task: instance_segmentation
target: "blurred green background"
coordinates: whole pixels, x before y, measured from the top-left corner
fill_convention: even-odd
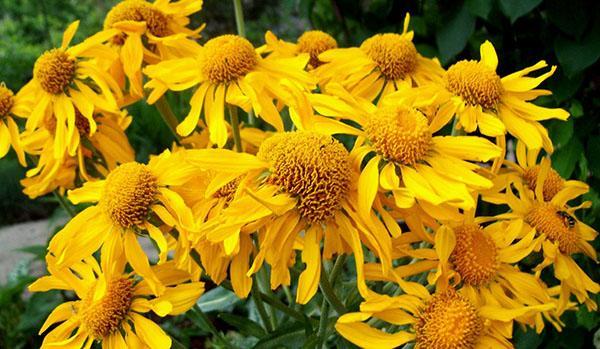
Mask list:
[[[499,55],[499,72],[501,76],[530,65],[541,59],[559,66],[558,72],[543,85],[555,93],[537,101],[543,105],[563,107],[572,113],[568,122],[546,122],[556,147],[552,163],[563,177],[578,179],[589,183],[592,189],[584,198],[595,203],[580,219],[600,230],[600,63],[600,1],[572,0],[476,0],[454,1],[334,0],[243,0],[248,37],[257,46],[262,45],[265,30],[271,30],[283,39],[294,41],[303,31],[314,28],[329,32],[337,38],[340,46],[359,45],[366,37],[381,32],[401,32],[404,13],[411,12],[411,27],[415,32],[415,45],[424,56],[437,56],[445,67],[460,59],[478,59],[479,45],[486,39],[492,41]],[[75,40],[79,40],[101,29],[104,15],[117,0],[0,0],[0,80],[16,91],[31,78],[33,63],[42,52],[59,44],[63,30],[72,20],[81,19],[81,24]],[[36,295],[26,300],[21,296],[24,287],[30,280],[26,273],[17,270],[0,292],[0,348],[38,347],[39,339],[35,334],[43,319],[61,297],[57,294]],[[11,152],[0,164],[0,226],[50,216],[57,206],[51,197],[30,201],[23,195],[18,181],[24,174]],[[599,339],[593,340],[600,323],[600,314],[581,310],[564,316],[568,326],[561,334],[549,328],[542,335],[516,330],[518,347],[524,348],[599,348]],[[128,109],[135,119],[127,133],[140,161],[169,146],[173,139],[153,107],[141,102]],[[204,38],[235,31],[232,1],[205,0],[204,10],[193,17],[193,24],[207,23]],[[596,280],[600,279],[597,266],[583,260],[581,266]],[[180,99],[175,108],[180,117],[186,112],[185,101]],[[42,257],[44,249],[31,248],[31,253]],[[178,331],[180,336],[185,337],[185,331]],[[183,338],[184,343],[191,343],[189,338]]]

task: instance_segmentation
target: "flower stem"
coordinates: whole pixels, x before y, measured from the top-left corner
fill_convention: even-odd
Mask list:
[[[243,151],[242,146],[239,121],[238,114],[236,107],[229,104],[228,103],[228,107],[230,115],[232,131],[235,146],[235,150],[238,152],[242,152]]]
[[[257,282],[257,278],[253,279],[251,295],[257,308],[260,317],[268,333],[275,331],[270,321],[262,300],[261,293]]]
[[[198,306],[199,305],[194,305],[190,310],[192,317],[189,319],[197,323],[197,326],[202,327],[208,328],[211,334],[218,340],[227,348],[234,348],[231,344],[223,334],[219,331],[208,317]]]
[[[330,274],[330,282],[334,287],[336,282],[339,275],[343,269],[347,256],[348,255],[342,254],[337,257],[333,267]]]
[[[168,102],[165,95],[163,95],[155,102],[155,106],[159,112],[163,120],[166,124],[171,132],[178,143],[181,141],[180,137],[177,133],[176,129],[178,124],[179,123]]]
[[[320,346],[321,346],[326,342],[327,336],[327,325],[329,317],[329,304],[326,298],[324,296],[321,307],[321,311],[317,336],[318,337]]]
[[[68,213],[71,218],[75,217],[76,213],[70,205],[66,200],[58,191],[59,190],[54,190],[53,193],[62,208]]]
[[[244,37],[246,36],[245,30],[245,26],[243,12],[243,7],[241,1],[242,0],[233,0],[234,10],[236,23],[237,31],[239,36]]]
[[[329,278],[323,265],[322,266],[322,270],[321,272],[319,286],[324,296],[332,307],[334,308],[339,315],[345,314],[347,311],[343,304],[338,298],[335,293],[331,283],[330,284]]]

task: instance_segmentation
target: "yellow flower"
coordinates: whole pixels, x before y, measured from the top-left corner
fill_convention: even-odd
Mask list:
[[[362,129],[352,151],[353,162],[358,167],[369,154],[375,155],[367,161],[358,180],[358,206],[363,214],[369,212],[379,190],[392,193],[397,207],[406,208],[413,206],[416,201],[431,215],[437,218],[450,219],[456,217],[455,208],[470,209],[475,205],[471,192],[492,187],[492,182],[476,172],[480,167],[467,161],[488,161],[501,155],[501,149],[486,139],[480,137],[464,136],[433,136],[440,129],[428,123],[428,118],[416,108],[397,104],[390,104],[384,101],[378,108],[361,98],[352,96],[337,84],[330,84],[325,91],[333,95],[310,95],[308,98],[315,110],[323,115],[350,120],[358,124]],[[346,126],[336,124],[322,116],[312,115],[309,109],[303,107],[304,112],[298,111],[300,124],[314,123],[333,133],[351,133]]]
[[[12,90],[6,87],[3,81],[0,84],[0,158],[3,158],[8,152],[12,144],[13,148],[21,165],[25,166],[27,165],[23,149],[22,148],[18,125],[16,123],[13,116],[22,117],[27,117],[28,103],[18,94],[15,96]]]
[[[482,300],[468,292],[456,291],[452,288],[439,289],[433,294],[420,284],[400,280],[400,288],[405,294],[398,296],[374,295],[368,298],[361,304],[359,312],[345,314],[338,319],[335,327],[338,333],[351,342],[362,348],[395,348],[410,342],[415,342],[415,348],[431,349],[514,348],[509,340],[511,336],[513,319],[522,316],[530,316],[540,311],[548,310],[548,306],[530,306],[508,309],[499,304]],[[408,326],[408,329],[390,333],[374,328],[365,323],[370,318],[378,319],[391,324],[401,326]]]
[[[184,184],[196,171],[184,163],[181,154],[165,151],[160,155],[152,158],[147,165],[134,162],[125,163],[110,172],[105,180],[86,182],[83,187],[68,192],[69,198],[75,204],[85,202],[98,203],[81,212],[75,217],[59,232],[54,236],[49,245],[49,251],[57,257],[57,266],[66,267],[76,261],[92,254],[103,246],[118,244],[124,246],[127,260],[135,271],[146,279],[155,294],[160,295],[164,288],[150,267],[146,256],[137,239],[137,234],[144,232],[155,242],[159,250],[159,263],[163,263],[167,260],[168,246],[164,233],[160,228],[164,225],[167,232],[176,226],[181,236],[185,233],[184,229],[193,225],[191,213],[179,195],[168,188],[168,186]]]
[[[313,78],[304,70],[309,58],[306,53],[293,58],[262,58],[248,40],[236,35],[222,35],[209,40],[202,48],[198,49],[194,57],[169,60],[148,67],[143,71],[152,79],[144,86],[153,90],[148,97],[148,102],[152,104],[168,90],[180,91],[194,86],[198,86],[190,101],[191,110],[177,128],[177,132],[183,136],[189,135],[197,127],[203,108],[206,122],[212,142],[223,148],[227,140],[227,129],[224,112],[225,105],[237,106],[248,112],[252,111],[279,131],[283,131],[283,122],[274,101],[286,103],[289,97],[281,87],[280,80],[287,79],[300,89],[309,89],[314,87]]]
[[[295,254],[296,245],[300,244],[302,251],[302,261],[307,264],[298,281],[297,303],[306,304],[316,293],[321,271],[321,257],[330,259],[333,255],[353,252],[357,265],[358,288],[362,292],[367,292],[362,273],[363,256],[361,240],[381,259],[385,273],[391,263],[389,233],[400,234],[400,230],[392,219],[382,223],[373,210],[363,218],[357,211],[355,179],[358,174],[351,168],[350,155],[343,145],[331,136],[309,131],[277,133],[265,140],[259,149],[257,156],[225,150],[208,149],[188,151],[187,160],[203,168],[219,171],[220,176],[211,184],[213,188],[221,188],[237,176],[243,176],[235,192],[233,200],[222,210],[220,215],[201,224],[198,229],[207,241],[222,243],[227,256],[244,249],[240,248],[241,239],[249,239],[248,234],[258,230],[260,244],[252,266],[246,274],[251,275],[266,261],[271,267],[271,288],[290,284],[289,264]],[[324,246],[321,254],[321,240]]]
[[[506,204],[510,207],[511,212],[499,215],[497,217],[535,230],[538,236],[542,237],[543,260],[535,269],[539,271],[551,265],[554,267],[554,276],[561,282],[560,286],[559,313],[568,308],[570,295],[575,295],[579,303],[585,303],[589,309],[597,309],[596,303],[588,297],[588,292],[594,294],[600,292],[600,286],[586,275],[573,259],[573,255],[582,253],[595,261],[597,257],[595,249],[589,242],[596,238],[597,232],[592,228],[577,219],[575,213],[578,209],[589,207],[591,202],[584,202],[580,205],[575,207],[568,207],[567,203],[590,190],[583,182],[578,185],[565,186],[548,201],[544,199],[545,182],[550,172],[550,161],[545,158],[541,163],[534,190],[529,189],[526,185],[520,182],[514,182],[512,186],[507,186],[503,193],[493,195],[491,202]],[[485,195],[483,200],[488,200]]]
[[[266,54],[270,57],[293,57],[304,53],[309,54],[310,58],[309,62],[308,69],[314,69],[324,63],[318,59],[320,54],[329,50],[337,48],[337,41],[331,35],[319,30],[311,30],[303,33],[298,39],[296,43],[290,43],[277,38],[271,31],[267,31],[265,35],[265,40],[266,44],[256,50],[260,53]]]
[[[188,282],[190,275],[174,268],[171,262],[152,267],[154,273],[166,287],[164,292],[160,297],[155,297],[147,280],[141,280],[135,273],[125,273],[126,263],[122,246],[118,244],[111,244],[102,250],[102,259],[100,264],[91,256],[75,263],[69,268],[57,268],[54,255],[47,255],[47,265],[50,275],[42,277],[29,286],[29,291],[40,292],[56,289],[72,291],[76,294],[76,300],[66,302],[59,305],[53,310],[39,331],[40,335],[54,324],[61,323],[46,334],[41,348],[90,348],[95,341],[101,342],[103,348],[120,349],[143,347],[155,349],[171,348],[171,339],[158,325],[144,315],[152,311],[160,317],[182,314],[192,307],[204,291],[204,284],[200,282]]]
[[[426,102],[439,107],[431,123],[442,126],[446,124],[456,115],[459,121],[458,125],[468,133],[474,132],[478,129],[482,134],[495,137],[504,135],[506,131],[524,143],[531,149],[543,148],[552,153],[553,147],[547,131],[540,123],[541,120],[554,119],[566,120],[570,114],[563,109],[541,107],[529,102],[540,96],[552,94],[550,91],[535,88],[556,71],[555,65],[548,72],[534,78],[525,75],[548,66],[544,60],[534,65],[501,78],[496,72],[498,57],[492,44],[487,40],[480,47],[481,57],[480,61],[468,60],[460,61],[448,68],[442,83],[432,84],[414,89],[404,89],[396,93],[394,97],[411,100],[417,103]]]
[[[331,82],[338,82],[348,89],[352,95],[359,96],[371,101],[375,100],[378,96],[383,97],[403,86],[423,85],[428,83],[441,81],[444,72],[437,60],[425,58],[420,55],[412,41],[414,33],[408,30],[410,17],[407,12],[404,22],[403,34],[389,33],[377,34],[365,40],[359,48],[333,49],[319,55],[318,59],[325,63],[315,70],[315,74],[319,77],[319,85],[324,86]]]
[[[189,16],[201,10],[203,4],[203,0],[182,0],[174,2],[170,0],[157,0],[152,3],[142,0],[123,0],[117,4],[108,12],[104,21],[104,30],[118,29],[118,33],[114,35],[110,41],[111,46],[119,53],[119,64],[112,67],[111,72],[123,79],[123,74],[130,80],[129,91],[133,98],[143,98],[143,79],[141,70],[143,63],[155,64],[163,60],[189,55],[195,50],[197,45],[193,39],[200,38],[199,32],[205,27],[203,26],[194,30],[188,28],[190,20]]]
[[[119,113],[116,98],[121,98],[122,94],[115,80],[107,73],[101,70],[90,57],[99,58],[113,59],[114,53],[109,49],[100,45],[116,33],[113,29],[91,36],[78,45],[68,47],[79,25],[79,20],[69,26],[64,33],[61,47],[47,51],[37,59],[34,67],[33,78],[18,94],[31,101],[31,111],[27,115],[26,130],[32,131],[42,126],[49,114],[55,119],[54,156],[61,159],[67,151],[70,156],[74,156],[77,148],[71,146],[77,133],[76,116],[76,107],[89,123],[91,133],[95,133],[96,125],[93,116],[95,110]]]
[[[54,157],[54,141],[56,130],[56,119],[51,115],[46,115],[43,126],[33,131],[25,131],[22,136],[22,145],[26,153],[38,156],[36,166],[28,171],[21,183],[25,186],[24,192],[31,198],[40,196],[59,188],[63,191],[74,187],[74,181],[78,174],[84,182],[96,178],[103,178],[119,164],[134,161],[134,152],[124,131],[131,122],[131,117],[124,112],[117,114],[102,112],[94,113],[93,117],[97,125],[97,129],[92,135],[89,121],[75,108],[76,119],[75,124],[77,130],[69,147],[75,148],[75,157],[65,154],[63,158],[58,159]]]

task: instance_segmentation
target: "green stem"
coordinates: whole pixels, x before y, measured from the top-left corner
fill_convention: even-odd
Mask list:
[[[287,306],[278,299],[267,294],[261,293],[260,296],[263,301],[273,307],[292,318],[302,322],[306,320],[305,316],[299,312]]]
[[[341,301],[337,297],[329,280],[329,277],[326,272],[326,269],[322,266],[319,285],[322,293],[329,303],[336,311],[340,315],[345,314],[347,311],[345,307]]]
[[[343,269],[347,256],[348,255],[342,254],[337,257],[333,267],[330,274],[330,282],[332,286],[335,286],[336,281],[340,274]]]
[[[252,287],[251,296],[255,303],[260,317],[268,333],[274,332],[274,330],[270,321],[262,300],[262,295],[258,287],[257,279],[256,278],[253,280]]]
[[[232,131],[235,146],[235,150],[238,152],[243,152],[240,132],[239,120],[237,111],[236,107],[228,104],[228,107],[230,115]]]
[[[163,120],[166,124],[171,132],[178,143],[180,143],[181,139],[176,130],[178,123],[179,123],[168,102],[165,95],[163,95],[155,102],[155,106],[159,112]]]
[[[76,216],[76,213],[70,205],[62,195],[58,193],[58,190],[54,190],[53,193],[60,205],[69,215],[72,218]]]
[[[236,24],[238,35],[242,37],[246,37],[245,28],[244,18],[243,13],[243,7],[241,1],[242,0],[233,0],[234,9]]]
[[[285,285],[282,286],[282,287],[287,301],[290,307],[294,305],[294,300],[292,296],[292,294],[289,287]]]
[[[325,345],[327,334],[327,326],[329,315],[329,304],[326,298],[324,297],[322,302],[321,309],[321,313],[319,323],[319,327],[317,335],[319,339],[320,348],[324,343]]]
[[[216,337],[216,339],[220,341],[228,348],[234,348],[231,344],[227,339],[215,326],[205,313],[195,304],[190,310],[191,314],[196,317],[196,320],[200,322],[206,326],[209,330],[212,335]],[[201,327],[203,326],[198,326]]]

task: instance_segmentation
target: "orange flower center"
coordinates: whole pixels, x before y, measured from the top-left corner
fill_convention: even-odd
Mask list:
[[[234,180],[228,183],[215,192],[213,195],[216,198],[225,198],[225,202],[229,202],[233,199],[238,188],[238,186],[241,180],[241,177],[239,177]]]
[[[416,340],[416,345],[419,348],[436,349],[470,349],[475,347],[483,330],[483,321],[478,315],[474,306],[465,298],[452,289],[442,293],[436,293],[427,304],[425,308],[421,311],[415,324]]]
[[[145,165],[133,162],[129,162],[121,165],[111,172],[106,179],[102,196],[100,201],[100,205],[112,220],[117,224],[126,228],[142,224],[147,220],[150,210],[150,206],[154,203],[158,190],[158,180],[154,174]]]
[[[337,48],[337,43],[335,39],[327,33],[317,30],[305,31],[298,39],[298,52],[303,53],[307,53],[310,55],[310,59],[309,63],[312,68],[316,68],[323,63],[318,58],[319,54],[331,49]]]
[[[478,105],[488,109],[494,108],[500,100],[503,91],[503,87],[500,78],[495,71],[481,62],[470,60],[464,60],[458,62],[450,67],[447,71],[446,76],[446,84],[448,89],[453,93],[463,98],[468,105]]]
[[[554,169],[550,168],[550,171],[549,171],[543,186],[543,191],[544,201],[549,201],[563,188],[564,180]],[[523,177],[528,186],[531,190],[535,191],[537,179],[540,169],[539,165],[535,165],[537,166],[530,167],[525,170]]]
[[[105,29],[109,29],[116,23],[123,21],[128,21],[145,22],[148,30],[153,36],[162,37],[172,34],[169,28],[168,15],[165,14],[151,4],[143,0],[126,0],[119,3],[112,8],[105,17],[104,26]],[[124,42],[125,36],[116,36],[112,39],[115,44],[122,45]]]
[[[349,189],[351,181],[351,170],[349,154],[342,144],[330,136],[309,132],[300,131],[277,134],[265,140],[261,146],[257,155],[259,158],[272,164],[271,173],[267,180],[269,183],[281,186],[286,192],[299,197],[298,208],[301,216],[311,223],[322,222],[332,218],[339,209]]]
[[[454,228],[456,239],[456,245],[450,257],[455,269],[460,275],[462,280],[466,283],[475,286],[481,286],[490,282],[496,274],[498,267],[497,256],[498,252],[495,244],[491,237],[487,235],[479,225],[475,224],[469,224]]]
[[[79,135],[82,137],[89,135],[90,129],[90,124],[88,119],[75,107],[75,126],[78,131]],[[56,130],[56,117],[52,114],[50,114],[45,117],[44,121],[44,125],[50,133],[54,134]]]
[[[12,91],[8,88],[6,87],[4,83],[0,83],[0,119],[2,119],[7,116],[8,116],[12,107],[14,103],[14,95]]]
[[[130,309],[134,294],[133,280],[125,278],[118,278],[109,282],[107,286],[106,293],[98,299],[94,299],[96,290],[93,287],[89,292],[86,298],[82,300],[80,312],[82,319],[82,323],[86,330],[94,337],[101,340],[117,330],[127,315]]]
[[[250,42],[244,38],[236,35],[221,35],[210,40],[203,46],[202,71],[205,77],[212,83],[228,83],[244,76],[250,72],[258,63],[258,55]]]
[[[566,212],[549,202],[538,203],[533,206],[525,218],[526,222],[535,228],[538,233],[545,234],[548,239],[553,242],[558,244],[559,249],[562,253],[571,254],[579,252],[580,250],[578,243],[580,239],[576,226],[577,222],[575,218]]]
[[[76,59],[61,49],[51,49],[38,58],[34,66],[34,77],[45,91],[52,94],[58,94],[63,93],[65,89],[73,80],[75,76],[76,64]]]
[[[420,112],[414,109],[398,106],[380,107],[374,116],[370,117],[364,128],[367,137],[379,154],[383,155],[386,159],[406,165],[414,165],[425,157],[431,148],[432,144],[432,135],[429,127],[427,118]]]
[[[417,51],[412,41],[398,34],[392,33],[377,34],[368,39],[363,42],[360,47],[375,63],[381,72],[387,79],[394,80],[401,79],[414,71],[417,65],[417,60],[418,56]]]

